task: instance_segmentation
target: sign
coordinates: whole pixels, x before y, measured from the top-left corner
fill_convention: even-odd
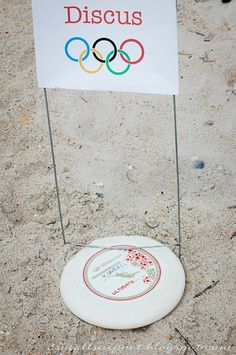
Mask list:
[[[38,82],[40,87],[88,90],[120,91],[178,95],[178,67],[177,44],[176,0],[67,0],[32,0]]]

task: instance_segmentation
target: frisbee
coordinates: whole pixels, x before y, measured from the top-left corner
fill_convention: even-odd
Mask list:
[[[71,312],[81,319],[91,324],[108,329],[132,329],[146,326],[163,318],[177,306],[184,292],[185,284],[185,274],[182,264],[175,254],[169,248],[150,238],[139,236],[116,236],[96,240],[73,256],[66,266],[62,274],[60,288],[62,298],[65,304]]]

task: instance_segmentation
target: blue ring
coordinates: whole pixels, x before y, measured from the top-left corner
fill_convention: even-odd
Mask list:
[[[82,60],[82,61],[86,60],[89,56],[90,52],[90,47],[87,41],[84,39],[80,37],[74,37],[67,41],[67,42],[65,46],[65,52],[68,58],[73,61],[78,63],[79,59],[75,58],[70,55],[68,51],[68,46],[69,48],[70,43],[76,40],[81,41],[85,44],[87,49],[87,53],[86,54]]]

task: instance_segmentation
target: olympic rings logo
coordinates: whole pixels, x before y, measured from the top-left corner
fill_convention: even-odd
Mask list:
[[[130,69],[131,65],[135,65],[139,63],[143,60],[145,53],[143,45],[139,41],[135,39],[128,39],[122,42],[118,50],[115,43],[111,39],[104,37],[105,38],[100,38],[96,40],[91,48],[88,43],[84,38],[80,37],[73,37],[66,42],[65,49],[65,54],[71,61],[79,63],[82,70],[89,74],[95,74],[101,71],[105,64],[110,73],[114,75],[123,75],[127,73]],[[138,45],[141,49],[141,53],[139,58],[135,60],[131,60],[129,54],[123,48],[129,43],[134,43]],[[78,58],[71,55],[70,52],[71,48],[71,44],[78,41],[84,43],[86,50],[82,51]],[[113,50],[109,52],[105,59],[100,51],[96,49],[97,44],[104,41],[109,43],[113,46]],[[115,60],[115,59],[119,53],[121,58],[127,65],[124,70],[120,71],[116,71],[112,68],[110,63]],[[97,68],[92,70],[85,67],[84,63],[92,53],[96,61],[100,63]]]

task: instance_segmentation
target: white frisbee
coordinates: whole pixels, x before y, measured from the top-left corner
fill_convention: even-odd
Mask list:
[[[145,326],[161,319],[174,309],[179,302],[183,294],[185,286],[185,274],[181,262],[168,247],[157,247],[163,244],[149,238],[138,236],[117,236],[96,240],[89,245],[94,246],[103,246],[99,248],[85,248],[78,252],[67,264],[62,275],[60,289],[63,300],[69,310],[81,319],[91,324],[105,328],[114,329],[131,329]]]

